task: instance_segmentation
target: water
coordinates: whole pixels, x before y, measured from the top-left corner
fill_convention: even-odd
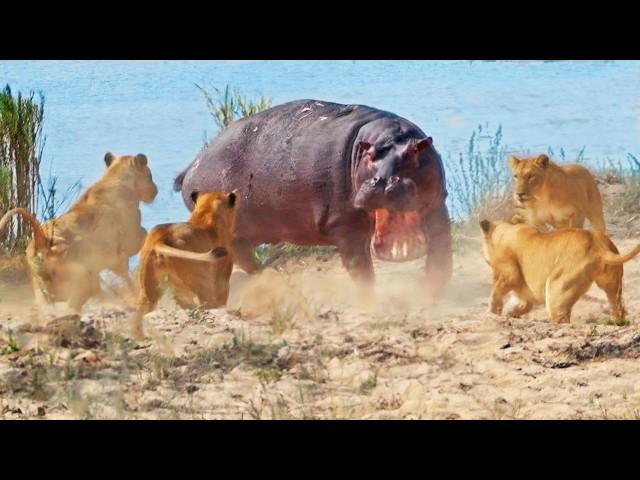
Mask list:
[[[412,120],[434,139],[435,145],[444,156],[466,150],[469,137],[479,123],[493,130],[502,123],[504,142],[517,151],[545,152],[549,146],[557,152],[562,146],[570,158],[585,146],[587,160],[598,158],[624,158],[628,152],[640,154],[640,61],[491,62],[465,61],[0,61],[0,86],[9,83],[14,91],[42,91],[46,98],[44,131],[47,138],[42,169],[45,178],[50,172],[59,178],[59,192],[79,180],[84,188],[96,180],[104,169],[103,158],[106,151],[122,154],[146,153],[160,193],[153,205],[143,207],[143,224],[148,228],[158,223],[184,220],[188,214],[179,194],[172,191],[173,179],[200,151],[205,135],[213,136],[217,129],[195,84],[222,88],[229,83],[251,99],[263,95],[272,97],[274,105],[295,99],[312,98],[343,103],[360,103],[391,111]]]

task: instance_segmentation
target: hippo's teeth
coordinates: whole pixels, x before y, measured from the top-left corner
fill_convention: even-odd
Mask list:
[[[403,244],[403,256],[406,258],[408,255],[408,245],[407,241],[404,241]]]
[[[397,245],[397,241],[395,241],[392,248],[391,252],[392,256],[393,259],[397,258],[398,250]]]

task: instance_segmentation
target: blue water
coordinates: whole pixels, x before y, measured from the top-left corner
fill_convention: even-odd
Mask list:
[[[122,154],[146,153],[160,192],[153,206],[143,206],[143,223],[148,228],[160,222],[185,220],[187,213],[180,196],[171,189],[174,176],[193,159],[202,146],[205,135],[212,136],[217,131],[195,82],[208,87],[230,84],[249,97],[270,96],[276,104],[304,97],[344,103],[360,103],[391,111],[412,120],[434,139],[435,146],[444,155],[465,151],[471,132],[480,124],[493,128],[502,123],[504,142],[515,150],[546,151],[549,146],[558,151],[562,146],[570,158],[586,146],[586,158],[624,158],[628,152],[640,154],[640,61],[493,62],[463,61],[0,61],[0,84],[9,83],[14,91],[42,91],[46,97],[44,133],[47,137],[42,168],[45,178],[50,171],[58,177],[60,192],[78,180],[85,188],[99,177],[104,168],[103,158],[106,151]]]

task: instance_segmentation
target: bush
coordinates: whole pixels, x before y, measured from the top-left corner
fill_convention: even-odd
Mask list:
[[[234,89],[233,94],[228,84],[223,91],[214,87],[215,94],[218,98],[214,100],[213,95],[196,83],[196,87],[200,90],[204,97],[209,111],[213,118],[220,132],[237,119],[249,116],[272,107],[272,99],[262,96],[258,101],[248,100],[240,94],[239,89]]]
[[[0,94],[0,190],[0,211],[5,212],[10,208],[22,207],[32,212],[37,212],[38,200],[39,169],[44,142],[42,135],[42,128],[44,113],[44,97],[41,93],[37,99],[32,91],[24,98],[20,92],[15,97],[8,84]],[[13,218],[11,225],[0,233],[0,243],[11,252],[23,245],[31,232],[30,225],[19,216]]]
[[[502,129],[499,125],[494,135],[487,134],[487,130],[480,125],[473,132],[469,141],[466,154],[460,153],[457,161],[447,158],[445,166],[449,196],[450,210],[454,218],[462,219],[480,213],[479,209],[500,209],[508,198],[512,183],[510,173],[507,164],[507,147],[502,144]]]

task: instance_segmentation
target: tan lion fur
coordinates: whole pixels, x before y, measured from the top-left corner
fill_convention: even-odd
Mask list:
[[[605,233],[606,229],[603,212],[602,199],[594,178],[586,167],[579,165],[557,165],[545,155],[521,159],[514,156],[510,156],[510,165],[514,180],[514,198],[516,213],[512,220],[513,223],[527,223],[544,230],[547,224],[557,228],[583,227],[585,218],[589,220],[594,231]]]
[[[29,262],[36,303],[39,307],[48,302],[65,301],[72,312],[79,313],[85,302],[92,296],[100,292],[99,273],[105,269],[111,270],[123,279],[129,288],[133,291],[133,284],[128,271],[128,258],[137,253],[143,242],[147,232],[142,228],[139,205],[141,201],[151,203],[157,194],[157,188],[152,179],[145,155],[129,156],[116,156],[108,152],[104,158],[107,168],[101,179],[92,186],[62,215],[42,225],[37,220],[31,213],[19,207],[6,212],[0,221],[0,231],[7,225],[13,215],[19,214],[29,221],[33,230],[33,238],[27,246],[26,253]]]
[[[229,293],[229,281],[233,267],[233,259],[231,249],[231,240],[236,211],[237,199],[235,192],[227,194],[217,193],[193,193],[195,207],[187,223],[164,224],[154,227],[147,237],[141,251],[137,281],[138,293],[138,308],[131,318],[132,334],[139,339],[144,338],[142,323],[143,316],[154,309],[162,294],[162,285],[168,285],[173,291],[174,297],[178,304],[184,308],[195,308],[194,296],[198,299],[201,306],[205,308],[216,308],[226,305]]]
[[[503,221],[491,222],[484,220],[480,222],[483,233],[483,248],[484,258],[493,270],[493,286],[490,299],[490,312],[502,315],[504,297],[510,292],[515,292],[521,302],[509,315],[518,316],[528,313],[535,304],[545,304],[550,319],[556,323],[569,322],[573,305],[586,293],[594,281],[607,295],[610,304],[612,317],[618,322],[623,322],[625,318],[622,296],[623,263],[640,253],[640,244],[626,255],[621,256],[612,241],[602,233],[576,228],[556,230],[544,233],[534,227],[523,224],[513,224]]]

